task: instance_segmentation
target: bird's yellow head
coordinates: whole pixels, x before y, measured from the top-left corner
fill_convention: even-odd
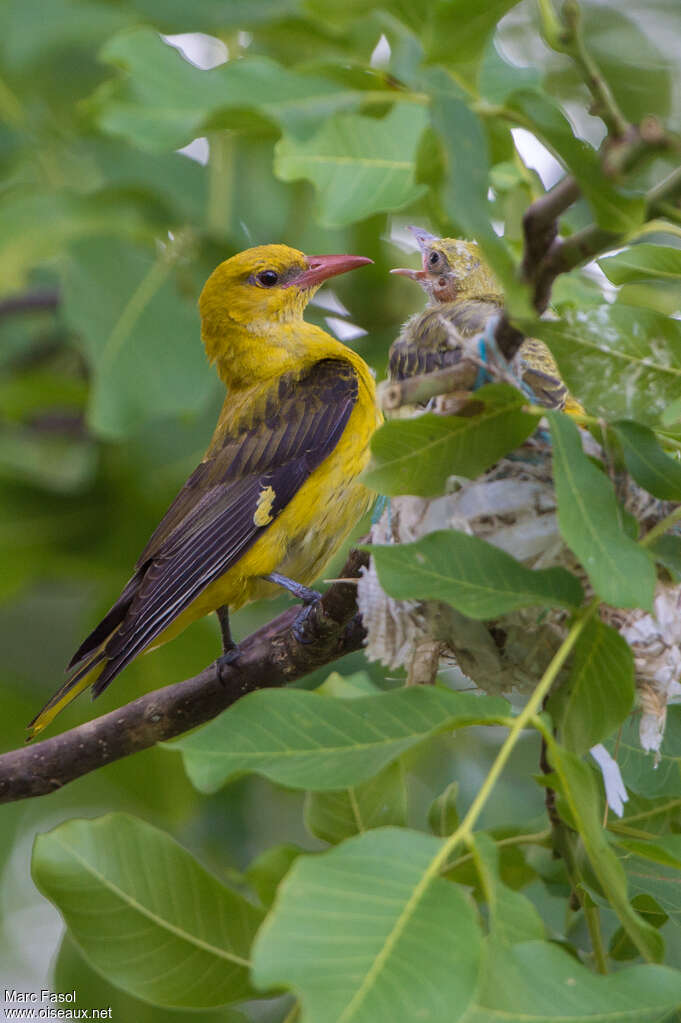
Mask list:
[[[486,263],[476,242],[447,238],[438,238],[419,228],[409,228],[417,239],[422,255],[422,268],[418,270],[400,268],[392,269],[392,273],[409,277],[417,281],[424,289],[432,300],[439,303],[462,300],[468,298],[494,297],[501,299],[501,290],[490,268]]]
[[[199,299],[203,336],[210,356],[211,339],[223,338],[237,326],[257,334],[265,333],[275,324],[301,320],[306,304],[325,280],[372,261],[365,257],[342,255],[309,256],[286,245],[272,244],[250,248],[222,262],[208,278]]]

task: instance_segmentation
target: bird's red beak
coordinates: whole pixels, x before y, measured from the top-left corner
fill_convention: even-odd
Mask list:
[[[366,257],[349,255],[320,255],[306,257],[309,269],[305,271],[291,282],[302,289],[318,285],[327,279],[373,262],[372,260]]]
[[[390,269],[389,273],[408,277],[420,283],[428,276],[426,271],[422,269],[398,268]]]

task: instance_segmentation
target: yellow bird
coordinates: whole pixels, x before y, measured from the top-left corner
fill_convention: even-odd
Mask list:
[[[96,697],[136,655],[167,642],[196,620],[215,610],[221,623],[224,657],[233,660],[237,651],[230,634],[228,613],[253,600],[275,595],[277,585],[285,587],[309,605],[320,596],[309,588],[365,510],[373,496],[357,479],[368,461],[370,437],[381,421],[372,374],[362,357],[302,317],[307,302],[326,279],[372,261],[363,257],[343,255],[308,256],[285,245],[267,245],[249,249],[221,263],[207,280],[199,301],[204,346],[228,392],[206,455],[182,488],[146,546],[118,600],[77,651],[70,664],[71,676],[30,724],[30,739],[44,729],[64,706],[91,684]]]
[[[392,273],[410,277],[423,287],[431,301],[426,310],[410,318],[391,347],[388,367],[390,379],[397,380],[445,368],[458,362],[463,356],[461,340],[483,333],[490,318],[500,313],[504,300],[503,293],[491,270],[484,260],[477,243],[448,238],[438,238],[419,228],[410,228],[419,243],[422,254],[422,269],[395,268]],[[525,338],[518,353],[522,380],[532,391],[538,403],[546,407],[563,409],[567,412],[583,412],[582,407],[568,392],[549,349],[538,339]]]

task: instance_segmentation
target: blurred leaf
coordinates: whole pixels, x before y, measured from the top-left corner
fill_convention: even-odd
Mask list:
[[[443,730],[484,723],[487,718],[505,714],[508,704],[499,698],[477,697],[442,689],[414,687],[362,698],[334,700],[301,690],[263,690],[247,695],[206,726],[164,747],[182,753],[188,775],[198,790],[211,793],[239,774],[255,771],[277,783],[295,788],[323,791],[354,786],[370,778],[405,751]]]
[[[462,890],[438,877],[425,879],[425,874],[442,841],[418,832],[387,828],[353,838],[327,853],[299,859],[281,887],[277,903],[259,933],[253,951],[255,983],[264,987],[287,985],[303,1000],[302,1023],[353,1021],[364,1023],[398,1020],[402,1023],[417,1023],[428,1017],[455,1023],[467,1013],[475,993],[482,941],[473,909]],[[405,990],[405,964],[408,964],[409,988]],[[340,955],[351,937],[351,951]]]
[[[665,453],[651,429],[633,421],[620,421],[613,424],[612,428],[621,443],[627,470],[642,487],[654,496],[665,501],[681,501],[681,462]]]
[[[583,761],[554,742],[549,747],[549,759],[557,775],[559,790],[566,803],[572,818],[571,825],[579,831],[587,856],[600,885],[628,935],[645,958],[658,961],[664,953],[664,943],[656,930],[642,919],[631,906],[624,871],[613,850],[607,841],[600,819],[601,798],[593,772]]]
[[[658,278],[664,281],[681,282],[681,248],[671,246],[648,243],[640,243],[614,255],[601,258],[598,263],[608,279],[615,285],[621,285],[628,282],[651,278]]]
[[[3,67],[13,71],[45,58],[46,53],[53,50],[93,47],[99,45],[102,40],[129,24],[134,17],[124,6],[90,0],[52,0],[46,5],[40,0],[6,0],[0,20],[0,50]]]
[[[189,9],[185,0],[133,0],[133,7],[164,32],[205,32],[226,33],[230,30],[248,29],[271,23],[275,24],[300,8],[300,0],[258,0],[257,5],[250,0],[229,0],[228,5],[222,0],[194,0]]]
[[[472,853],[489,913],[490,921],[490,933],[493,939],[509,945],[544,938],[545,929],[537,910],[527,898],[504,884],[499,873],[499,854],[495,843],[489,835],[482,833],[475,835]]]
[[[563,321],[541,321],[523,322],[523,332],[539,337],[548,344],[558,363],[562,377],[570,389],[592,414],[606,419],[621,418],[633,419],[650,426],[657,425],[667,406],[677,398],[681,384],[681,323],[657,312],[615,304],[592,309],[568,311]]]
[[[168,1007],[206,1008],[244,999],[251,995],[248,974],[250,944],[263,916],[254,906],[225,887],[167,835],[139,819],[123,814],[110,814],[94,820],[71,820],[36,838],[32,863],[33,878],[41,891],[59,908],[77,945],[85,951],[89,961],[111,981],[140,999]]]
[[[473,416],[442,416],[429,413],[408,419],[397,419],[384,423],[374,435],[371,442],[373,460],[364,478],[368,486],[380,493],[389,495],[402,494],[429,496],[443,493],[448,479],[455,475],[475,478],[521,444],[536,428],[536,417],[523,412],[522,408],[527,402],[526,396],[508,384],[490,384],[475,392],[475,399],[484,403],[484,410]]]
[[[194,303],[181,295],[172,284],[174,249],[160,251],[154,260],[150,252],[109,239],[100,239],[74,247],[64,282],[64,310],[67,320],[80,335],[79,339],[94,373],[88,418],[92,429],[109,438],[122,438],[148,420],[165,415],[198,411],[215,385],[201,346],[198,316]]]
[[[627,233],[636,229],[643,222],[645,211],[645,200],[641,197],[624,195],[604,176],[597,152],[584,141],[576,137],[571,125],[557,105],[544,93],[537,91],[522,91],[513,94],[507,103],[522,114],[524,127],[533,133],[562,159],[568,169],[578,180],[583,193],[590,205],[599,226],[617,233]]]
[[[393,545],[376,545],[371,547],[381,584],[389,594],[399,600],[443,600],[467,616],[481,620],[495,618],[517,608],[531,606],[579,606],[583,596],[580,583],[571,573],[560,567],[537,570],[527,568],[504,551],[477,537],[452,529],[433,532],[413,543]]]
[[[606,744],[612,755],[616,757],[626,788],[647,797],[668,796],[673,798],[679,795],[681,783],[681,706],[668,706],[665,731],[658,764],[653,754],[642,750],[638,733],[639,727],[639,716],[632,716],[624,725],[616,743],[613,739]]]
[[[649,549],[657,562],[665,567],[670,574],[674,582],[681,582],[681,537],[670,534],[660,536],[653,542],[649,545]]]
[[[550,712],[559,727],[561,740],[566,747],[576,753],[583,753],[612,734],[632,710],[635,696],[633,654],[628,644],[615,629],[597,619],[591,619],[584,628],[576,644],[568,678],[550,704]]]
[[[333,227],[349,224],[379,212],[399,209],[420,197],[426,189],[415,182],[416,152],[419,139],[427,124],[427,116],[422,107],[397,104],[383,119],[353,115],[340,115],[327,119],[314,135],[305,141],[285,135],[275,146],[275,174],[286,182],[306,177],[311,180],[319,193],[319,217],[322,224]]]
[[[538,90],[541,86],[542,76],[538,67],[521,67],[504,59],[493,41],[487,45],[480,69],[478,84],[479,92],[489,103],[502,106],[510,95],[521,90]]]
[[[595,974],[555,943],[531,941],[509,947],[497,942],[491,945],[485,958],[485,969],[476,1009],[467,1019],[467,1023],[487,1023],[503,1019],[505,1023],[571,1023],[582,1020],[597,1023],[659,1023],[676,1008],[681,997],[681,972],[666,967],[651,965],[636,965],[605,977]]]
[[[140,218],[129,206],[107,204],[91,198],[71,195],[43,194],[36,193],[29,196],[8,194],[0,202],[0,295],[24,287],[29,268],[54,260],[68,243],[92,235],[114,234],[118,237],[140,233]]]
[[[677,398],[668,405],[660,417],[660,421],[663,426],[672,426],[681,420],[681,398]]]
[[[459,792],[459,782],[453,781],[446,788],[431,804],[428,811],[428,824],[432,833],[439,837],[447,837],[455,831],[459,823],[459,816],[457,806],[457,799]]]
[[[285,876],[294,862],[305,851],[299,847],[291,844],[280,844],[267,849],[250,864],[246,871],[245,876],[256,892],[261,903],[265,908],[269,909],[274,901],[279,884]]]
[[[447,66],[458,76],[470,81],[475,81],[477,71],[489,38],[493,35],[499,20],[516,4],[518,0],[494,0],[486,4],[474,6],[467,0],[440,0],[434,6],[433,15],[426,29],[425,38],[426,57],[429,61]]]
[[[632,906],[645,920],[658,930],[666,923],[669,918],[653,897],[643,893],[632,896]],[[622,927],[619,927],[612,936],[608,945],[608,954],[618,962],[638,958],[639,952]],[[630,883],[630,888],[636,887]]]
[[[636,840],[618,836],[618,844],[624,852],[622,863],[626,873],[630,890],[636,899],[649,898],[654,899],[661,913],[665,914],[677,928],[681,926],[681,893],[679,889],[679,872],[681,868],[681,836],[677,835],[659,836],[651,841]],[[664,919],[660,920],[658,911],[658,927],[665,923]]]
[[[117,988],[91,967],[67,932],[62,939],[54,969],[52,990],[58,992],[76,991],[76,1004],[67,1007],[75,1011],[89,1011],[92,1016],[92,1009],[105,1006],[104,1012],[111,1008],[111,1019],[132,1020],[136,1023],[167,1023],[169,1017],[167,1009],[148,1004]],[[173,1023],[248,1023],[245,1016],[230,1007],[214,1010],[200,1010],[195,1012],[175,1009],[172,1014]]]
[[[56,432],[32,430],[26,428],[5,426],[0,428],[0,476],[20,480],[56,493],[81,493],[93,479],[98,461],[98,451],[90,439],[61,436]]]
[[[312,791],[307,793],[305,805],[305,824],[311,834],[331,844],[337,844],[345,839],[372,829],[387,826],[406,826],[407,798],[403,766],[398,760],[369,780],[356,786],[341,790],[321,793]]]
[[[264,57],[245,57],[204,72],[190,64],[174,49],[166,45],[158,34],[149,28],[137,28],[111,37],[101,51],[101,59],[124,70],[119,82],[106,84],[92,101],[99,126],[111,135],[122,135],[142,149],[156,152],[180,148],[210,128],[263,127],[263,121],[276,124],[294,134],[306,133],[339,110],[355,109],[361,101],[361,93],[351,89],[339,89],[335,83],[322,77],[293,72]]]
[[[654,563],[648,552],[633,541],[623,529],[619,508],[612,484],[606,475],[594,466],[583,450],[579,432],[575,424],[563,413],[548,412],[553,446],[553,462],[559,525],[563,538],[579,559],[599,597],[616,607],[641,607],[651,610],[656,579]]]
[[[495,234],[491,222],[491,210],[488,198],[489,182],[489,160],[486,136],[479,118],[469,107],[465,93],[444,70],[434,69],[424,76],[424,85],[431,94],[431,120],[442,144],[446,170],[443,200],[445,211],[463,235],[476,238],[500,280],[516,315],[522,315],[522,310],[527,307],[523,292],[518,286],[513,261],[502,239]]]
[[[333,671],[321,685],[316,688],[317,694],[327,696],[334,699],[353,699],[369,695],[376,695],[381,692],[380,688],[376,685],[365,671],[356,672],[352,675],[342,676],[338,671]]]

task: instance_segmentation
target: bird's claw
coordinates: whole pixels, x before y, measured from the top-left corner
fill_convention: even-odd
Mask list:
[[[235,644],[215,661],[215,665],[218,678],[221,684],[226,685],[226,680],[223,674],[224,670],[235,663],[238,659],[241,653],[239,645]]]
[[[314,641],[315,637],[312,632],[310,619],[316,610],[320,606],[321,596],[319,593],[314,601],[306,602],[298,614],[292,625],[292,631],[296,641],[302,645],[308,645]]]

